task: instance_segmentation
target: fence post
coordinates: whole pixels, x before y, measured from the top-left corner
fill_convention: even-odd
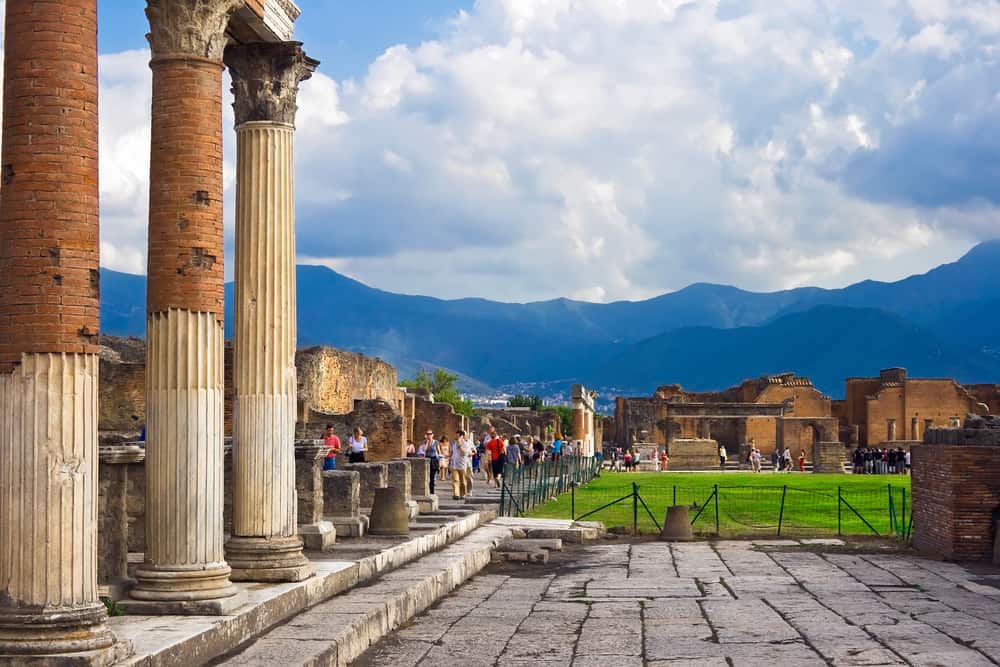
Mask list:
[[[838,532],[838,536],[842,536],[842,525],[841,512],[842,508],[841,495],[841,487],[842,486],[838,485],[837,490],[837,512]]]
[[[504,512],[505,504],[504,502],[505,498],[505,490],[506,484],[501,484],[500,488],[501,492],[500,497],[500,503],[499,516],[505,516]]]
[[[714,484],[714,495],[715,513],[716,535],[720,535],[719,507],[718,484]]]
[[[673,501],[672,505],[675,506],[677,505],[677,488],[676,484],[674,485],[673,486]]]
[[[894,500],[892,492],[892,486],[890,482],[888,485],[888,507],[890,527],[890,532],[895,535],[897,531],[897,525],[895,513]]]
[[[572,481],[570,485],[571,495],[571,520],[575,521],[575,493],[576,483]]]
[[[783,520],[783,515],[787,490],[787,485],[784,485],[781,499],[781,503],[779,511],[779,519],[778,524],[777,535],[780,537]]]
[[[902,489],[902,518],[901,525],[903,529],[903,535],[905,539],[905,536],[907,526],[906,515],[907,510],[906,503],[906,489],[904,486]]]
[[[633,495],[632,499],[633,503],[633,536],[638,536],[637,527],[637,519],[638,515],[637,511],[638,505],[638,486],[634,481],[632,484],[633,491]]]

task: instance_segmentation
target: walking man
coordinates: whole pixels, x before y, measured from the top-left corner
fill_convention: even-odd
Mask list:
[[[499,489],[503,476],[504,468],[506,463],[505,446],[502,438],[496,432],[495,427],[490,429],[492,438],[485,445],[491,461],[491,469],[493,481]]]
[[[456,438],[450,448],[450,464],[453,492],[453,499],[462,499],[468,494],[468,465],[472,452],[472,448],[463,429],[456,432]]]

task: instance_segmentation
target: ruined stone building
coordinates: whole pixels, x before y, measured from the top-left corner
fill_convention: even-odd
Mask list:
[[[5,17],[2,176],[0,203],[0,462],[0,655],[106,665],[126,657],[130,649],[107,627],[105,606],[97,597],[98,419],[116,411],[115,429],[134,428],[141,408],[146,426],[145,471],[145,550],[128,603],[131,614],[224,614],[244,602],[232,580],[296,581],[312,575],[296,524],[294,434],[297,397],[295,371],[295,245],[293,149],[298,88],[318,66],[290,36],[299,11],[291,0],[147,0],[152,74],[146,349],[144,399],[131,398],[133,411],[99,405],[99,276],[97,0],[7,0]],[[236,196],[232,532],[227,542],[223,530],[224,343],[223,338],[223,70],[228,68],[232,83],[236,140]],[[117,381],[128,386],[133,367],[123,367]]]
[[[473,433],[480,437],[492,424],[501,433],[505,435],[518,435],[549,442],[560,429],[560,417],[555,411],[536,411],[526,407],[522,408],[493,408],[482,411],[470,420],[470,427]]]
[[[968,414],[990,414],[990,401],[995,405],[999,402],[995,385],[978,385],[974,392],[951,379],[909,378],[904,368],[883,369],[875,378],[847,378],[846,393],[842,409],[837,410],[848,433],[848,441],[870,446],[881,446],[889,443],[920,442],[929,429],[958,425]]]
[[[689,392],[677,385],[660,386],[651,397],[617,397],[614,421],[614,445],[628,447],[643,443],[664,447],[670,452],[670,445],[675,441],[708,441],[723,445],[733,457],[741,454],[741,446],[753,441],[766,456],[776,448],[788,447],[795,452],[803,449],[811,456],[816,443],[837,441],[837,420],[832,414],[831,399],[815,388],[808,379],[788,373],[754,379],[720,392]]]

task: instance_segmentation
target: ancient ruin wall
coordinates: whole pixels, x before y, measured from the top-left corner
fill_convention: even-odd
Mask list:
[[[298,374],[298,401],[300,417],[311,411],[335,414],[345,414],[354,410],[354,401],[379,399],[395,405],[398,400],[398,374],[394,367],[378,358],[367,357],[357,353],[322,346],[300,350],[295,357]]]

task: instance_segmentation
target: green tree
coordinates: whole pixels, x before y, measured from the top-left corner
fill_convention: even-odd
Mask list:
[[[538,395],[525,395],[517,394],[508,400],[508,407],[517,408],[529,408],[535,411],[540,411],[544,405],[543,401]]]
[[[474,408],[470,400],[464,399],[456,387],[458,376],[438,367],[432,374],[425,369],[420,369],[412,379],[400,382],[403,387],[429,390],[436,402],[448,403],[455,409],[456,413],[468,416],[474,415]]]
[[[540,409],[543,411],[549,411],[556,412],[560,419],[560,435],[564,438],[569,438],[572,434],[572,410],[569,406],[561,405],[545,406]]]

